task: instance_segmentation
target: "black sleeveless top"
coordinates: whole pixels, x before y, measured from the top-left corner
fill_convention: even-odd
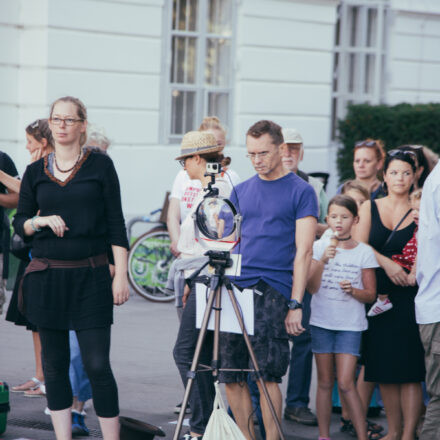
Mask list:
[[[388,294],[393,305],[392,309],[380,315],[368,319],[369,327],[363,340],[363,352],[365,363],[365,380],[380,383],[406,383],[423,381],[425,376],[424,359],[424,354],[415,317],[415,307],[414,300],[418,287],[414,286],[403,287],[395,285],[388,277],[382,268],[376,268],[377,294]],[[402,229],[395,232],[388,244],[382,248],[392,231],[384,226],[380,218],[379,212],[375,201],[371,201],[371,228],[369,238],[369,244],[377,251],[389,258],[393,255],[402,253],[402,249],[412,237],[416,226],[414,222]]]

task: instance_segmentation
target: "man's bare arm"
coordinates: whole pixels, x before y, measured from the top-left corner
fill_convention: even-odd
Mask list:
[[[313,252],[313,243],[315,238],[317,221],[315,217],[310,216],[296,220],[296,227],[295,239],[296,249],[296,254],[293,267],[294,274],[291,298],[301,302],[303,298],[306,285]],[[302,309],[289,310],[285,321],[286,329],[289,334],[298,335],[304,331],[304,329],[301,324],[302,318]]]

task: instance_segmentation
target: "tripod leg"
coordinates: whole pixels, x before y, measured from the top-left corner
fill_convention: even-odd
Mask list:
[[[221,305],[221,285],[217,289],[217,294],[215,300],[215,320],[214,333],[213,350],[213,354],[211,366],[213,370],[212,374],[215,382],[218,378],[219,360],[219,345],[220,327]]]
[[[284,434],[283,434],[280,421],[277,416],[273,403],[267,390],[266,384],[261,376],[258,364],[246,329],[244,323],[240,310],[237,304],[237,301],[230,282],[225,280],[225,284],[226,286],[237,318],[248,350],[255,372],[255,374],[260,385],[266,400],[281,440],[285,440]]]
[[[181,430],[192,386],[196,376],[197,368],[203,343],[206,333],[211,312],[213,307],[214,300],[216,296],[216,292],[220,289],[212,290],[209,295],[203,319],[196,345],[192,362],[190,369],[187,374],[188,379],[181,408],[178,419],[173,438],[173,440],[178,440]]]

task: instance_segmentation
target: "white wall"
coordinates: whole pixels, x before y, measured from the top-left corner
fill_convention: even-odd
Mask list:
[[[436,0],[415,1],[411,0],[392,0],[392,32],[390,36],[390,43],[388,73],[387,103],[394,104],[402,102],[417,103],[440,102],[440,2]]]
[[[260,119],[271,119],[285,127],[296,127],[304,137],[305,156],[302,168],[306,171],[324,171],[331,170],[333,165],[328,145],[330,133],[331,75],[332,77],[334,35],[337,1],[291,1],[243,0],[240,10],[237,33],[237,74],[235,96],[236,122],[234,144],[244,144],[244,135],[250,125]]]
[[[113,143],[110,153],[115,162],[121,180],[124,210],[127,217],[144,213],[161,205],[165,191],[170,188],[179,166],[173,160],[178,151],[178,145],[161,145],[159,135],[161,116],[161,82],[169,73],[163,71],[163,41],[168,25],[164,20],[164,8],[171,0],[0,0],[0,30],[0,92],[1,142],[23,172],[28,159],[24,146],[24,127],[33,120],[47,115],[49,104],[58,97],[68,95],[80,97],[88,108],[90,122],[104,127]],[[310,171],[331,169],[332,161],[327,146],[329,137],[332,55],[336,0],[244,0],[237,3],[237,22],[233,128],[227,154],[232,156],[234,169],[245,179],[254,173],[249,162],[245,157],[245,132],[250,125],[259,119],[270,118],[284,126],[296,127],[302,132],[306,147],[304,169]]]

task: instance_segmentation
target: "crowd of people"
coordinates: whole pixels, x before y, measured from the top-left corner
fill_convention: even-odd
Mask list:
[[[279,439],[278,427],[261,387],[263,381],[278,419],[282,418],[283,398],[279,384],[289,370],[283,418],[319,428],[319,440],[329,440],[333,389],[336,381],[342,407],[341,430],[363,439],[408,440],[432,440],[440,438],[439,300],[435,282],[438,276],[440,217],[438,157],[429,148],[416,145],[394,146],[386,151],[380,139],[365,139],[353,145],[353,180],[343,182],[330,200],[321,181],[299,169],[305,153],[303,138],[298,130],[266,120],[256,122],[246,132],[246,151],[257,174],[242,182],[224,152],[228,134],[217,117],[205,117],[198,130],[184,134],[177,159],[182,166],[173,183],[167,221],[174,257],[167,287],[174,290],[180,326],[172,354],[185,387],[199,334],[196,324],[196,293],[190,276],[206,262],[205,250],[196,239],[192,216],[205,195],[210,177],[206,175],[207,164],[220,162],[222,169],[214,181],[220,196],[231,200],[242,216],[240,244],[241,273],[230,280],[240,289],[252,289],[254,309],[254,331],[250,338],[261,374],[247,373],[254,368],[241,334],[220,333],[220,382],[224,383],[231,414],[246,439],[256,438],[251,414],[258,411],[261,435],[268,440]],[[92,397],[105,440],[119,439],[118,394],[109,359],[113,305],[123,304],[129,297],[127,278],[127,241],[118,179],[113,163],[105,152],[110,142],[101,130],[88,130],[86,108],[78,98],[64,97],[53,102],[48,118],[35,121],[26,128],[27,147],[32,159],[21,180],[10,157],[1,152],[0,181],[0,207],[18,209],[12,222],[20,245],[20,266],[5,319],[32,331],[35,353],[35,376],[10,390],[32,397],[46,396],[57,439],[62,440],[89,433],[84,421],[84,402]],[[201,372],[196,375],[189,398],[190,427],[183,440],[202,440],[211,413],[215,394],[211,372]],[[387,419],[388,431],[365,418],[375,385],[379,386]],[[316,416],[309,407],[313,355],[318,372]],[[209,331],[202,347],[200,362],[208,366],[212,359],[213,334]],[[4,292],[0,290],[0,308],[4,301]]]

